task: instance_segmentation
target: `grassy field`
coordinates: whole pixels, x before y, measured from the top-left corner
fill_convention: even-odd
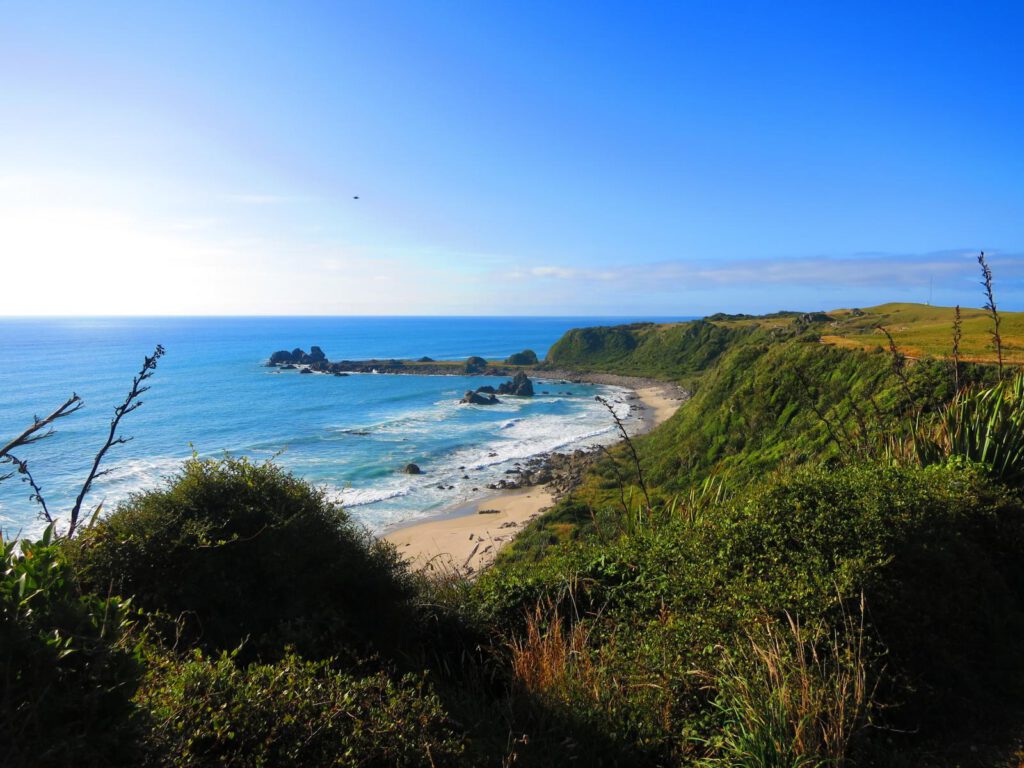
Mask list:
[[[890,303],[860,310],[842,309],[827,313],[833,320],[822,335],[822,342],[844,347],[868,349],[888,346],[887,338],[876,326],[882,325],[891,333],[900,351],[911,357],[930,357],[947,358],[951,356],[952,335],[954,308],[907,303]],[[961,308],[962,324],[961,359],[973,362],[995,362],[996,356],[990,335],[992,321],[984,309]],[[1019,364],[1024,363],[1024,312],[1003,312],[1001,330],[1004,361]]]

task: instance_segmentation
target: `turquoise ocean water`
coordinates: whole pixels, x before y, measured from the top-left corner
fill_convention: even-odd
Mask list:
[[[433,515],[477,496],[518,461],[545,452],[615,440],[611,418],[593,396],[609,395],[624,416],[629,409],[618,388],[548,382],[536,386],[550,394],[527,398],[506,398],[497,406],[463,406],[456,403],[464,391],[496,380],[484,377],[384,375],[310,376],[263,366],[272,350],[320,345],[330,359],[433,357],[437,359],[463,359],[473,354],[496,359],[529,347],[542,356],[564,331],[572,327],[618,323],[640,318],[84,318],[0,319],[0,444],[77,391],[87,407],[57,424],[57,435],[22,451],[53,512],[69,509],[107,430],[114,406],[123,399],[143,358],[159,343],[167,349],[140,409],[124,418],[122,433],[134,439],[112,449],[105,465],[113,471],[96,483],[88,501],[110,507],[132,491],[157,484],[194,451],[201,456],[246,455],[261,459],[271,457],[303,478],[327,488],[358,519],[374,529]],[[35,533],[42,527],[28,486],[15,477],[0,484],[0,526],[7,535]],[[411,477],[399,471],[410,461],[420,465],[426,474]]]

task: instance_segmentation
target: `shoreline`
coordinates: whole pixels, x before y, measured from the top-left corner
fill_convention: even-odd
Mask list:
[[[434,570],[472,576],[491,564],[501,549],[508,544],[527,523],[541,514],[557,501],[554,491],[547,485],[537,485],[496,493],[452,506],[435,517],[398,526],[384,532],[381,537],[395,545],[399,553],[416,569]],[[640,418],[629,431],[631,437],[649,432],[672,416],[688,396],[675,384],[653,380],[615,376],[613,382],[596,373],[604,380],[594,381],[584,374],[571,374],[572,378],[554,375],[549,378],[625,387],[631,390],[630,407],[640,409]]]

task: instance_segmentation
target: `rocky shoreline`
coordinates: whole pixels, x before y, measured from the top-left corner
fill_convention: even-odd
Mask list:
[[[313,346],[308,354],[300,348],[275,351],[264,365],[285,370],[340,375],[355,373],[372,374],[512,376],[519,372],[537,373],[541,368],[536,363],[536,356],[528,350],[512,355],[506,362],[490,361],[474,355],[463,361],[436,361],[426,356],[415,360],[388,359],[344,360],[330,361],[319,346]]]
[[[556,498],[566,495],[580,484],[586,471],[599,457],[601,448],[596,447],[585,449],[578,449],[568,453],[554,452],[533,457],[522,463],[517,462],[514,468],[506,471],[507,477],[496,482],[486,485],[487,490],[499,491],[516,490],[544,485]]]
[[[634,434],[648,431],[665,418],[656,406],[645,403],[653,394],[659,405],[672,411],[689,397],[689,392],[673,383],[647,378],[549,368],[541,364],[528,365],[500,363],[473,356],[464,361],[435,361],[427,357],[416,360],[379,359],[329,361],[320,347],[314,346],[308,354],[300,348],[290,351],[282,350],[272,354],[266,365],[284,370],[345,376],[354,373],[377,374],[511,376],[512,380],[497,387],[485,386],[466,392],[461,401],[467,404],[488,405],[498,403],[495,393],[529,397],[535,393],[527,373],[546,380],[616,386],[632,390],[628,398],[631,409],[640,409],[641,425],[630,431]],[[556,498],[566,495],[579,485],[588,468],[599,459],[601,448],[593,447],[569,452],[554,452],[530,458],[506,471],[506,477],[485,487],[491,491],[509,491],[542,487]],[[523,352],[509,358],[518,362]],[[403,470],[409,472],[413,464]]]

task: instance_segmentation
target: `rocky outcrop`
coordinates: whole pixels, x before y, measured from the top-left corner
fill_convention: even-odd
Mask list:
[[[476,391],[468,390],[460,401],[463,404],[488,405],[496,404],[500,402],[494,394],[481,393]]]
[[[313,346],[309,353],[300,348],[292,350],[279,350],[271,354],[266,365],[286,369],[290,366],[309,366],[314,372],[327,373],[366,373],[432,375],[464,375],[513,376],[520,368],[504,363],[490,363],[480,356],[473,356],[464,361],[438,361],[426,356],[410,360],[390,359],[374,359],[329,361],[321,347]]]
[[[511,381],[502,383],[498,389],[498,394],[504,394],[525,397],[530,397],[534,395],[534,391],[532,383],[526,373],[522,372],[517,372]]]
[[[555,453],[533,458],[506,473],[508,477],[486,486],[492,490],[510,490],[534,486],[543,485],[557,496],[566,494],[578,486],[588,468],[598,459],[600,454],[598,448],[588,450],[577,450],[570,453]]]
[[[418,475],[422,474],[422,470],[417,464],[413,463],[409,463],[404,467],[403,472],[410,475]]]
[[[268,366],[279,366],[303,364],[308,365],[327,362],[326,356],[322,349],[318,346],[312,346],[309,354],[300,348],[296,348],[292,351],[282,350],[277,351],[272,354],[268,362]]]

